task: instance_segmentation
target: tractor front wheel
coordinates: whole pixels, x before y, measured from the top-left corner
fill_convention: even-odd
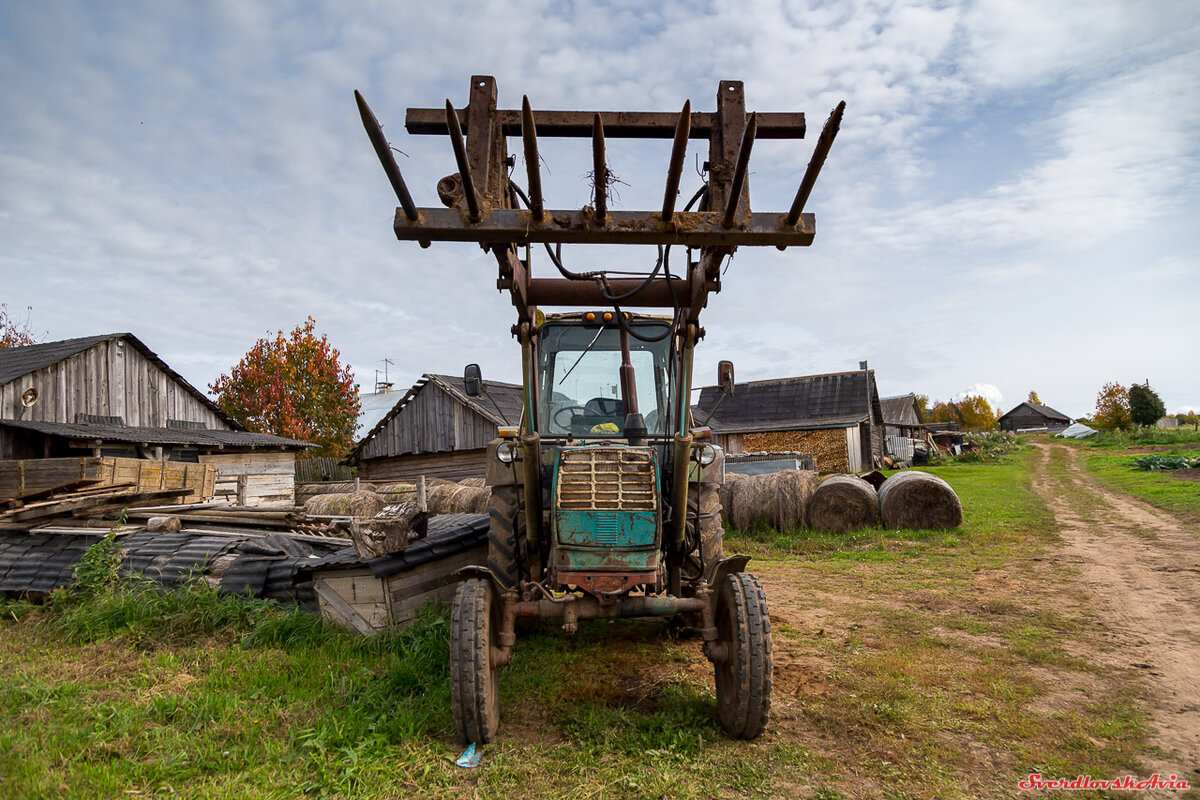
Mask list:
[[[457,732],[464,744],[492,742],[499,724],[497,670],[492,664],[491,653],[497,642],[501,623],[498,603],[489,581],[479,578],[470,578],[458,584],[452,610],[450,668],[453,716]]]
[[[772,680],[772,643],[769,617],[765,594],[756,576],[745,573],[727,575],[718,590],[716,601],[716,621],[718,633],[718,644],[722,646],[722,658],[715,662],[716,699],[722,725],[731,736],[742,739],[754,739],[761,734],[767,723],[771,702]]]

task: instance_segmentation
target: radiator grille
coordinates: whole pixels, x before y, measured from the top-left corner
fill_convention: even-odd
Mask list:
[[[577,450],[566,450],[561,454],[558,481],[558,508],[565,510],[601,510],[656,511],[655,472],[651,453],[643,450],[607,448],[588,448]]]

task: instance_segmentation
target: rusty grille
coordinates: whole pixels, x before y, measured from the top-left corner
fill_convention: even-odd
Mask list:
[[[561,510],[601,510],[652,511],[656,509],[655,472],[651,453],[640,450],[590,448],[583,450],[564,451],[561,456],[558,483],[558,505]]]

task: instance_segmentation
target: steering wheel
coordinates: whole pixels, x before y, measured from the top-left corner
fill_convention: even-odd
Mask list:
[[[570,426],[570,422],[564,424],[559,421],[559,417],[565,412],[571,411],[573,416],[575,411],[586,413],[586,409],[580,405],[571,405],[562,407],[553,412],[551,416],[551,422],[558,427],[564,430],[569,430]]]

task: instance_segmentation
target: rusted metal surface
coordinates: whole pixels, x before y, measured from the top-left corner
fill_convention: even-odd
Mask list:
[[[662,223],[660,212],[608,211],[603,224],[598,223],[594,213],[584,210],[546,212],[546,219],[539,225],[526,210],[500,209],[492,211],[475,224],[467,220],[455,209],[425,208],[419,223],[409,222],[402,212],[397,215],[394,226],[397,239],[495,243],[564,243],[682,245],[693,247],[731,247],[741,245],[805,246],[812,243],[815,232],[815,218],[810,214],[804,214],[797,226],[786,226],[786,213],[752,213],[743,226],[726,228],[719,212],[677,213],[672,223]]]
[[[788,224],[795,224],[801,214],[835,138],[839,130],[846,102],[841,101],[831,114],[825,124],[787,217]]]
[[[540,170],[540,156],[538,151],[536,125],[528,97],[523,95],[522,106],[522,125],[521,130],[526,167],[528,192],[531,212],[535,221],[541,223],[544,219],[544,205],[542,193]]]
[[[417,208],[411,196],[380,124],[360,92],[355,91],[355,97],[362,121],[375,151],[407,218],[415,222],[418,218]]]
[[[462,132],[459,127],[457,115],[449,99],[446,99],[446,112],[450,138],[456,162],[459,169],[459,177],[462,189],[462,193],[467,205],[469,216],[472,221],[479,221],[482,215],[480,204]],[[420,226],[420,222],[416,222],[416,226]],[[429,239],[438,237],[423,237]]]
[[[665,189],[662,216],[663,222],[669,222],[673,216],[679,189],[679,185],[686,156],[687,143],[690,132],[691,113],[690,108],[690,99],[684,105],[679,117],[675,132],[672,151],[668,168],[668,175]]]
[[[672,139],[677,129],[678,115],[673,112],[600,112],[608,138],[649,138]],[[594,112],[572,111],[532,111],[540,137],[586,138],[591,136]],[[759,114],[758,139],[800,139],[805,137],[805,114],[790,112],[768,112]],[[406,130],[411,134],[444,135],[448,133],[447,122],[441,109],[409,108],[406,115]],[[689,138],[708,140],[719,125],[718,115],[711,112],[691,112]],[[500,109],[495,112],[495,121],[505,137],[521,135],[522,113],[520,109]],[[470,133],[466,110],[459,110],[460,125],[465,132]]]
[[[590,281],[565,281],[561,279],[541,278],[531,278],[528,287],[528,302],[534,306],[582,306],[603,308],[612,305],[601,292],[600,284]],[[642,291],[622,302],[622,307],[641,308],[670,308],[673,304],[673,297],[685,297],[688,286],[686,279],[675,277],[669,287],[666,280],[654,281]],[[643,282],[637,279],[608,279],[609,291],[619,296],[635,289]]]
[[[737,211],[743,200],[743,189],[746,184],[747,169],[750,155],[755,138],[756,128],[756,114],[751,114],[746,124],[741,141],[736,159],[734,171],[728,192],[725,211],[722,221],[722,227],[732,227],[735,222]]]
[[[606,164],[604,129],[601,114],[594,114],[592,136],[593,163],[594,213],[596,224],[604,225],[607,209],[608,170]]]
[[[657,571],[587,573],[589,572],[573,572],[559,570],[556,575],[557,583],[577,586],[587,592],[599,595],[610,595],[622,593],[638,586],[655,586],[657,582]]]

